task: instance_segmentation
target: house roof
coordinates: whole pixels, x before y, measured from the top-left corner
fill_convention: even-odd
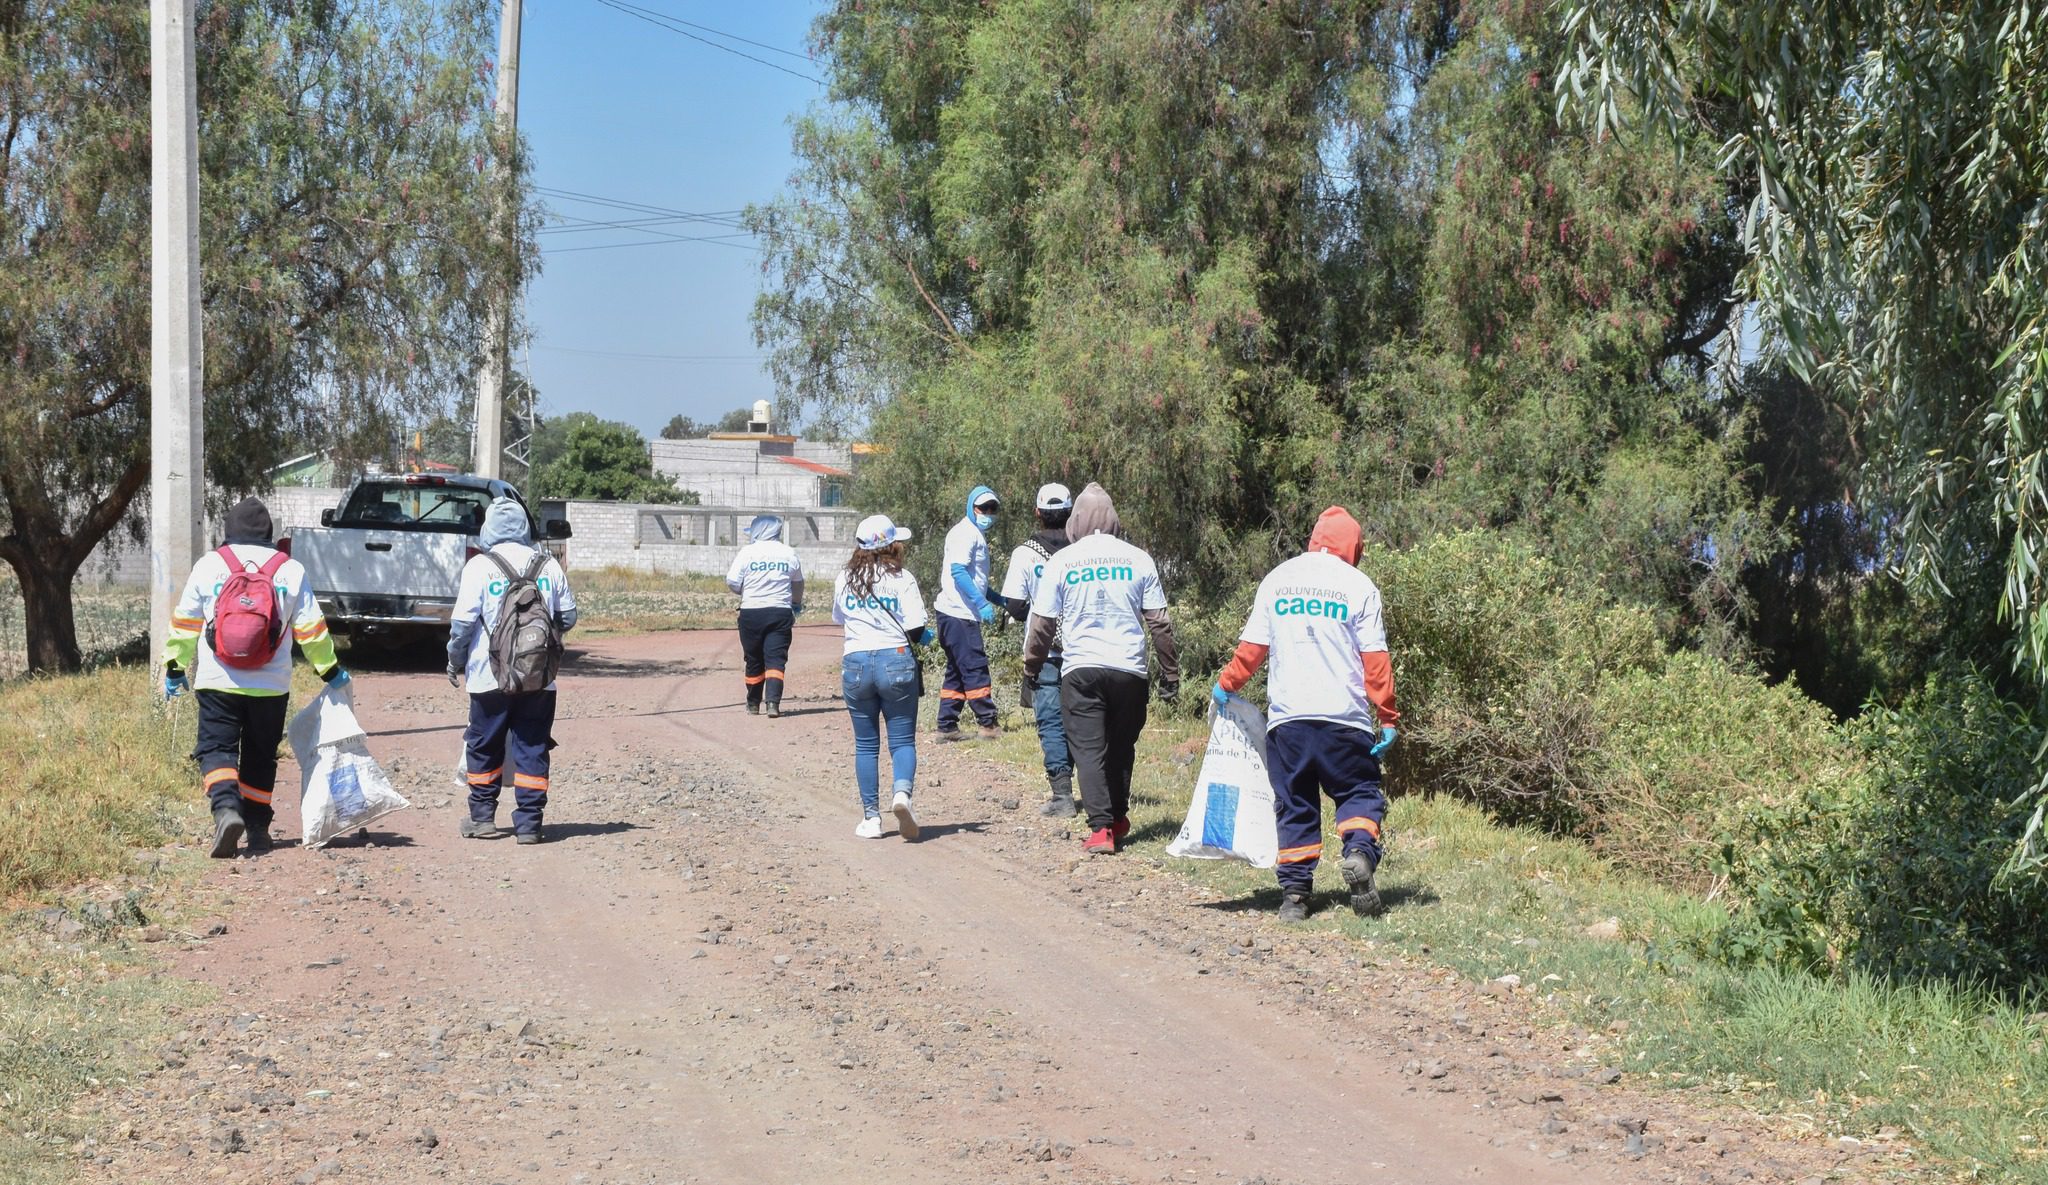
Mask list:
[[[774,456],[774,460],[800,468],[819,475],[835,477],[848,477],[853,476],[849,471],[809,459],[790,456]]]

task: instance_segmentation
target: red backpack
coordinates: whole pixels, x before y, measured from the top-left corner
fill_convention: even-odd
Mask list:
[[[208,628],[207,644],[222,665],[239,670],[260,669],[271,661],[283,640],[285,624],[274,585],[275,575],[289,557],[279,551],[257,568],[238,558],[227,545],[216,551],[226,564],[229,573],[217,596],[213,621]]]

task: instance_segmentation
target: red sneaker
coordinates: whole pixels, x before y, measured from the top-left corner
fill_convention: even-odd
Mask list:
[[[1127,837],[1131,829],[1131,824],[1128,817],[1117,817],[1109,829],[1114,839],[1120,842]]]
[[[1084,842],[1084,850],[1090,854],[1114,854],[1116,847],[1116,841],[1110,828],[1095,830]]]

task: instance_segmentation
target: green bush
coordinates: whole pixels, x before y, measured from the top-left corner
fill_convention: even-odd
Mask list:
[[[1743,907],[1723,937],[1726,958],[1838,973],[1859,969],[1894,977],[1943,977],[2024,991],[2048,974],[2048,883],[2034,877],[2001,884],[1997,875],[2025,828],[2044,730],[2024,708],[2003,699],[1982,671],[1966,668],[1938,673],[1897,709],[1873,707],[1846,728],[1867,763],[1858,777],[1817,779],[1803,792],[1777,802],[1763,797],[1751,803],[1740,844],[1729,845],[1725,859]]]
[[[1810,782],[1835,783],[1857,768],[1858,755],[1833,731],[1828,713],[1787,685],[1773,686],[1709,654],[1667,653],[1651,613],[1623,604],[1505,534],[1470,532],[1442,537],[1415,549],[1365,559],[1384,592],[1405,738],[1389,768],[1389,788],[1398,793],[1445,793],[1473,801],[1506,821],[1589,839],[1615,860],[1672,884],[1704,888],[1750,802],[1788,802]]]
[[[1593,718],[1600,746],[1588,760],[1598,795],[1597,845],[1624,862],[1667,883],[1701,887],[1714,872],[1723,846],[1755,803],[1786,803],[1812,786],[1836,784],[1856,776],[1861,760],[1835,729],[1832,714],[1787,683],[1769,685],[1710,656],[1683,651],[1670,656],[1659,671],[1639,670],[1603,678],[1595,695]]]
[[[1583,832],[1593,824],[1596,772],[1591,763],[1600,740],[1594,706],[1602,677],[1661,667],[1663,656],[1653,619],[1637,609],[1609,607],[1548,560],[1503,534],[1474,531],[1445,536],[1405,552],[1368,555],[1364,566],[1382,588],[1396,673],[1397,703],[1404,705],[1404,746],[1389,767],[1389,788],[1398,793],[1449,793],[1475,802],[1508,821],[1536,825],[1555,832]]]

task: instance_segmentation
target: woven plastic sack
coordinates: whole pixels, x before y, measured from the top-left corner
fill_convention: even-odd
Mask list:
[[[365,732],[354,714],[349,688],[328,686],[291,720],[287,734],[301,774],[301,806],[303,845],[315,849],[411,804],[394,789],[388,777],[368,751]]]
[[[1235,698],[1214,713],[1209,744],[1201,765],[1186,820],[1167,850],[1170,855],[1199,859],[1237,859],[1261,868],[1273,868],[1277,861],[1277,832],[1272,791],[1265,764],[1265,716],[1256,706]]]

